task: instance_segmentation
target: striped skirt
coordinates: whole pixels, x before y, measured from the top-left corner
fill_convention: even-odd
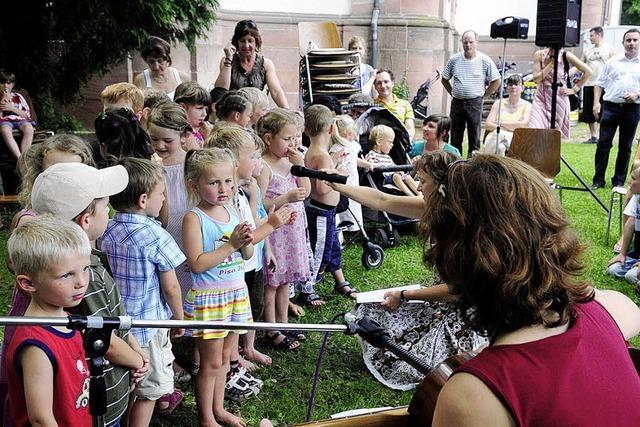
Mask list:
[[[188,292],[184,302],[184,316],[185,320],[223,321],[226,322],[253,322],[247,286],[243,286],[235,289],[216,289],[198,290],[190,289]],[[226,337],[229,332],[228,330],[208,329],[187,329],[186,334],[196,338],[209,339],[221,339]],[[247,333],[247,330],[233,332],[241,334]]]

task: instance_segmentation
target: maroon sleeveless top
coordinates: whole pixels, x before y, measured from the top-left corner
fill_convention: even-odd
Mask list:
[[[487,348],[455,371],[470,373],[483,381],[508,409],[519,426],[640,426],[640,378],[632,363],[621,331],[609,313],[596,301],[575,305],[576,322],[564,333],[528,343],[509,345],[496,345]]]

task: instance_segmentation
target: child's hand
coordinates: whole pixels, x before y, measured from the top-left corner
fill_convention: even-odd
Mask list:
[[[618,262],[622,264],[624,264],[626,259],[626,255],[622,253],[620,253],[610,259],[607,265],[609,266],[613,264]]]
[[[185,151],[191,150],[195,150],[200,149],[200,146],[196,137],[192,134],[191,134],[186,138],[185,138],[183,142],[182,147]]]
[[[253,242],[253,231],[250,225],[246,221],[237,225],[234,229],[230,237],[230,243],[232,244],[233,248],[237,250]]]
[[[139,354],[142,356],[143,364],[141,368],[135,369],[130,369],[130,381],[132,388],[141,381],[149,370],[149,360],[147,355],[141,352]]]
[[[301,153],[296,149],[291,147],[290,146],[287,150],[287,155],[288,159],[293,165],[304,166],[304,160]]]
[[[265,253],[265,264],[267,268],[270,272],[275,272],[277,269],[277,261],[275,257],[271,251],[267,252],[269,253]]]
[[[401,304],[400,291],[390,291],[384,294],[384,300],[381,304],[381,306],[390,311],[396,310]]]
[[[170,334],[170,338],[173,339],[178,338],[184,336],[185,332],[185,328],[172,328]]]
[[[296,202],[303,201],[306,197],[306,193],[305,189],[301,187],[296,187],[298,188],[293,189],[286,193],[286,200],[291,203]]]
[[[345,149],[343,149],[343,150],[332,153],[331,152],[331,157],[334,164],[337,164],[344,160],[347,156],[348,158],[349,152]]]
[[[283,205],[277,210],[275,210],[275,206],[272,206],[270,210],[268,215],[267,222],[275,229],[279,228],[286,224],[291,224],[295,219],[296,213],[287,205]]]

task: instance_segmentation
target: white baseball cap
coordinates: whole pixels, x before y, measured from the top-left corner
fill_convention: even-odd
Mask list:
[[[98,169],[81,163],[59,163],[51,166],[36,177],[31,194],[31,203],[33,210],[39,214],[49,213],[61,218],[72,219],[81,213],[90,205],[93,200],[117,194],[124,190],[128,183],[128,172],[123,166],[119,165],[102,169]]]

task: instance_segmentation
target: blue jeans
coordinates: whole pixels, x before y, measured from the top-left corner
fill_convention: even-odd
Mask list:
[[[604,101],[602,105],[599,137],[595,157],[595,173],[593,179],[593,184],[605,185],[605,176],[609,158],[609,154],[617,128],[619,127],[619,147],[615,167],[615,172],[611,182],[615,186],[623,186],[626,179],[632,145],[640,115],[640,105],[632,103],[621,104]]]
[[[638,283],[638,267],[632,267],[640,261],[639,259],[634,257],[630,255],[627,255],[624,263],[618,262],[613,264],[608,267],[607,272],[610,275],[617,278],[624,278],[628,282],[635,285]]]

